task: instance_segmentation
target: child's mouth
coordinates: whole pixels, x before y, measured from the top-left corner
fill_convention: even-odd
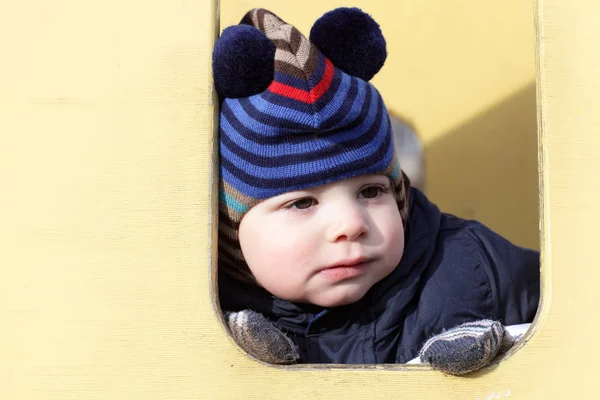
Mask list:
[[[349,265],[334,265],[336,266],[325,268],[319,272],[326,278],[333,281],[339,281],[354,278],[363,275],[367,271],[368,265],[371,261],[369,260],[365,260]]]

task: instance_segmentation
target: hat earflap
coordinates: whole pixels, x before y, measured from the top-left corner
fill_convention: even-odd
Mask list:
[[[358,8],[349,8],[343,7],[329,11],[316,21],[310,32],[310,41],[327,57],[332,61],[334,65],[350,75],[369,81],[382,67],[387,57],[386,42],[379,26],[373,18]]]
[[[273,80],[274,74],[274,67],[275,45],[260,30],[248,25],[235,25],[225,29],[215,44],[213,52],[212,68],[215,87],[220,96],[226,98],[240,98],[264,92]]]

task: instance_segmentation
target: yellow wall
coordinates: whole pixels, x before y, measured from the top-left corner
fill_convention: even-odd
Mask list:
[[[535,86],[534,28],[533,3],[521,0],[491,1],[469,0],[444,1],[434,0],[392,2],[388,0],[357,0],[350,3],[322,0],[307,0],[301,3],[276,0],[221,0],[221,29],[238,22],[246,11],[254,7],[267,8],[308,35],[313,22],[324,13],[338,6],[357,6],[371,14],[381,26],[387,41],[389,55],[384,67],[373,81],[385,98],[388,108],[416,129],[425,147],[427,167],[427,195],[444,210],[468,218],[478,219],[520,245],[537,248],[539,235],[537,199],[538,193]]]
[[[542,306],[533,331],[504,362],[466,378],[446,376],[423,366],[345,366],[326,370],[307,367],[276,368],[252,361],[226,335],[212,303],[211,262],[215,254],[214,109],[210,59],[214,36],[214,2],[207,0],[182,0],[78,2],[64,0],[29,2],[10,0],[0,16],[3,61],[0,80],[0,399],[28,400],[365,399],[597,399],[598,320],[593,313],[600,303],[597,239],[600,222],[597,201],[600,194],[600,56],[596,44],[600,6],[595,0],[542,0],[539,5],[539,108],[543,181]]]

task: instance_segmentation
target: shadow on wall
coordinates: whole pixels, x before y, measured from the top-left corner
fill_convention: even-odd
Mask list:
[[[442,135],[438,140],[428,143],[425,148],[427,171],[427,196],[444,211],[469,219],[476,219],[518,245],[539,250],[537,137],[536,106],[536,93],[535,82],[531,84],[457,128]]]

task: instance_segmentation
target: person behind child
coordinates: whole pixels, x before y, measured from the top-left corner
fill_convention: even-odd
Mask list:
[[[224,313],[251,310],[285,334],[298,351],[299,362],[356,364],[405,363],[416,357],[427,339],[462,324],[480,321],[496,321],[504,326],[532,322],[539,302],[539,252],[518,247],[479,223],[443,213],[414,187],[400,168],[394,148],[390,119],[381,95],[369,81],[381,69],[387,56],[385,41],[377,22],[357,8],[340,8],[325,14],[311,27],[310,40],[273,13],[259,8],[246,13],[240,24],[225,29],[215,45],[213,56],[214,83],[221,99],[219,142],[219,300]]]

